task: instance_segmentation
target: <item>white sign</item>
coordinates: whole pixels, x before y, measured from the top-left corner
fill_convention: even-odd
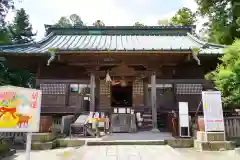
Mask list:
[[[217,91],[203,91],[202,94],[203,110],[204,116],[205,130],[206,132],[211,131],[224,131],[224,124],[223,113],[221,97],[221,92]]]
[[[38,132],[39,130],[40,119],[41,97],[41,90],[23,88],[21,87],[7,86],[3,86],[1,87],[0,88],[0,132]]]
[[[188,137],[190,136],[189,123],[188,102],[179,102],[179,131],[180,137]]]
[[[188,106],[188,102],[179,102],[179,111],[180,123],[180,127],[189,127],[189,121]]]

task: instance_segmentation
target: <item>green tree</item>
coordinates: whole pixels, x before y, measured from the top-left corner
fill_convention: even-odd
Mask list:
[[[104,21],[98,20],[92,24],[95,26],[99,26],[97,27],[104,26],[106,25],[102,22]]]
[[[186,26],[192,25],[197,21],[196,16],[196,14],[192,12],[189,8],[184,7],[180,9],[179,9],[176,14],[172,17],[170,21],[171,25],[175,25]]]
[[[223,102],[225,106],[235,106],[240,105],[240,40],[236,40],[232,45],[225,49],[225,51],[224,56],[220,58],[221,64],[219,64],[215,70],[211,72],[206,75],[206,78],[212,80],[219,91],[221,91],[223,98]]]
[[[76,14],[72,14],[68,17],[70,18],[64,16],[60,18],[56,24],[55,25],[55,26],[65,28],[76,26],[85,26],[85,25],[81,19],[81,17]]]
[[[8,29],[8,27],[2,27],[0,30],[0,45],[4,45],[11,44],[11,35]]]
[[[137,22],[133,25],[136,26],[145,26],[143,23]]]
[[[11,37],[7,26],[6,25],[5,18],[9,10],[14,8],[14,2],[17,0],[0,0],[0,45],[10,44],[11,42]]]
[[[22,8],[18,10],[17,9],[16,16],[14,18],[13,22],[9,27],[10,31],[12,35],[12,39],[13,43],[20,44],[31,42],[33,41],[33,36],[37,35],[32,32],[32,26],[29,21],[29,16],[23,8]]]
[[[82,20],[81,21],[81,17],[76,14],[72,14],[71,16],[70,14],[70,19],[73,26],[84,26],[84,24]]]
[[[0,28],[4,26],[5,24],[5,18],[9,10],[9,9],[13,9],[14,7],[14,0],[1,0],[0,3]]]
[[[240,33],[238,30],[239,26],[236,22],[237,18],[240,17],[240,3],[239,5],[240,0],[195,0],[197,3],[199,7],[198,6],[198,11],[201,16],[207,16],[209,19],[208,28],[209,36],[209,40],[210,42],[214,42],[222,44],[232,44],[233,42],[236,38],[240,38]]]
[[[0,63],[0,85],[12,85],[22,87],[32,88],[35,82],[34,74],[31,73],[25,70],[19,69],[12,69],[8,61],[4,60],[1,60]]]
[[[71,22],[68,18],[63,16],[64,17],[61,17],[55,25],[55,26],[65,28],[71,27],[72,26]]]

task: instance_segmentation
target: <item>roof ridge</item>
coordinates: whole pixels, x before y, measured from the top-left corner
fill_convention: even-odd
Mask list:
[[[200,39],[196,37],[192,34],[188,32],[187,35],[187,36],[196,42],[204,46],[204,45],[208,45],[216,47],[220,47],[223,48],[227,46],[225,45],[218,44],[206,42],[202,40],[200,40]]]
[[[67,27],[59,27],[55,25],[48,25],[46,24],[44,25],[46,30],[51,29],[193,29],[197,27],[194,25],[183,26],[177,25],[179,26],[175,25],[162,25],[158,26],[160,25],[152,26],[79,26],[75,25],[77,26]]]
[[[16,44],[4,45],[0,45],[0,50],[4,48],[6,48],[11,47],[9,48],[14,47],[22,47],[32,45],[36,45],[41,44],[49,40],[54,34],[52,31],[51,33],[44,37],[44,38],[37,42],[32,42],[21,44]]]

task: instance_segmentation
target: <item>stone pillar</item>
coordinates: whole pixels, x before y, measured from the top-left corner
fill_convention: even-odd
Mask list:
[[[92,73],[91,72],[90,79],[90,110],[91,112],[95,112],[95,75]]]
[[[157,127],[157,113],[156,98],[156,76],[154,72],[151,77],[151,97],[152,113],[152,121],[153,125],[152,132],[159,132],[158,128]]]

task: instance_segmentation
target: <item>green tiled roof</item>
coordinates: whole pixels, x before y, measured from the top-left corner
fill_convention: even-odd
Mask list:
[[[178,50],[190,50],[194,48],[200,48],[200,54],[223,54],[223,50],[224,46],[213,44],[208,44],[201,41],[192,35],[194,32],[194,26],[186,26],[182,27],[178,26],[159,26],[143,27],[123,26],[113,27],[115,26],[100,27],[84,27],[62,28],[56,28],[52,26],[46,26],[46,30],[48,34],[43,40],[37,43],[18,45],[0,46],[0,53],[47,53],[49,48],[56,48],[59,52],[68,50],[69,51],[137,51],[149,51],[153,50],[157,51]]]

